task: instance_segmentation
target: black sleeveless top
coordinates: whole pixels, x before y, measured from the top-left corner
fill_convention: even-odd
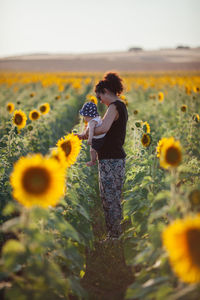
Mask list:
[[[127,111],[126,106],[122,101],[118,100],[114,101],[109,106],[113,104],[115,105],[118,112],[119,116],[117,120],[113,122],[109,130],[106,134],[104,138],[105,140],[103,146],[98,152],[98,158],[99,160],[104,159],[118,159],[125,158],[126,154],[122,146],[123,146],[125,140],[126,130],[126,126],[128,118],[128,114]]]

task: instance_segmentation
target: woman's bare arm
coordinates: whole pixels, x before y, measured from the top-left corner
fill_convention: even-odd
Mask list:
[[[95,128],[94,130],[94,134],[97,135],[99,135],[108,132],[112,124],[118,117],[118,112],[115,105],[110,105],[105,114],[102,121],[102,125]]]

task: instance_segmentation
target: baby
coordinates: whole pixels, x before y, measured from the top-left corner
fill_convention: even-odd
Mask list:
[[[92,102],[88,102],[84,104],[82,108],[79,112],[84,118],[84,120],[89,123],[88,124],[83,134],[87,131],[89,132],[88,141],[89,146],[90,144],[90,153],[91,161],[87,162],[87,165],[90,166],[94,165],[96,162],[98,150],[99,151],[103,145],[105,133],[97,136],[94,136],[94,128],[100,126],[102,123],[101,117],[99,115],[97,111],[97,106]]]

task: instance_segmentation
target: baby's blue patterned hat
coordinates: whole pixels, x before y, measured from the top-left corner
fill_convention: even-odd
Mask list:
[[[99,116],[98,112],[97,111],[97,106],[92,102],[88,102],[84,104],[82,108],[79,112],[82,116],[86,116],[93,117]]]

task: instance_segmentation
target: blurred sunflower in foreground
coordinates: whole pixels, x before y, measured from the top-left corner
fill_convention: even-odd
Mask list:
[[[158,157],[160,157],[160,155],[162,147],[167,140],[168,139],[164,137],[164,138],[161,139],[158,143],[156,148],[157,156]]]
[[[181,146],[179,141],[175,141],[173,137],[171,137],[164,140],[163,139],[163,143],[160,148],[160,154],[159,152],[160,162],[160,166],[166,169],[173,167],[177,167],[180,163],[182,159],[182,153]]]
[[[25,157],[21,157],[14,165],[13,171],[10,177],[10,181],[13,188],[13,196],[16,200],[22,204],[27,207],[31,207],[33,205],[38,205],[44,207],[52,206],[56,205],[60,198],[63,194],[65,183],[65,175],[64,171],[60,167],[59,163],[53,158],[44,157],[40,154],[36,154],[34,155]]]
[[[14,111],[14,104],[12,102],[8,102],[10,103],[7,103],[6,107],[8,112],[11,113]]]
[[[41,114],[46,114],[50,111],[50,107],[49,103],[44,103],[39,106],[39,111],[40,109]]]
[[[33,121],[37,120],[37,118],[38,120],[40,116],[40,112],[39,112],[35,109],[33,110],[29,113],[29,119]]]
[[[200,283],[200,216],[190,217],[190,216],[182,220],[180,219],[176,220],[171,224],[166,227],[162,234],[163,245],[167,250],[172,268],[181,280],[188,283]]]
[[[20,129],[21,129],[25,127],[27,119],[26,114],[21,110],[15,110],[13,117],[13,124],[17,126],[19,130]]]
[[[50,157],[56,159],[59,163],[61,168],[62,168],[66,169],[67,165],[66,162],[65,155],[64,151],[61,151],[61,149],[56,147],[57,148],[52,149],[51,152]]]
[[[59,139],[56,145],[56,146],[63,151],[64,151],[66,163],[67,167],[68,167],[75,163],[78,155],[80,151],[82,142],[77,136],[72,133],[65,136],[66,137]]]

